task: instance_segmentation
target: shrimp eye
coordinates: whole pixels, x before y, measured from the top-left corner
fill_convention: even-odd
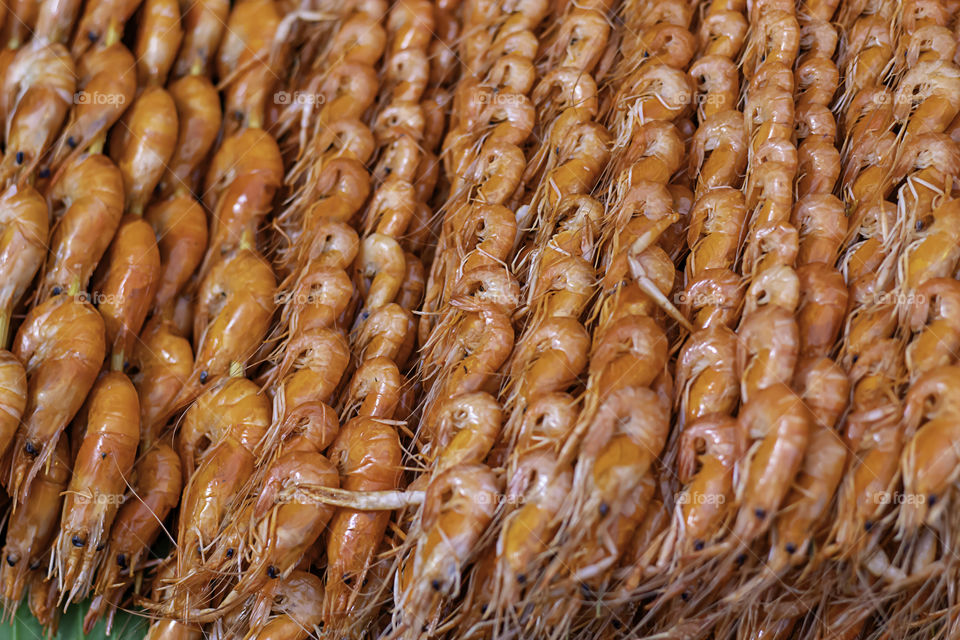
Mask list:
[[[928,502],[930,506],[934,506],[937,502],[938,499],[936,495],[931,494],[928,498]]]
[[[352,583],[352,578],[345,574],[342,577],[342,581],[349,587]]]
[[[864,527],[865,531],[869,532],[872,530],[874,522],[870,521],[866,521],[864,525]]]
[[[614,618],[615,619],[612,619],[611,623],[614,628],[615,629],[619,629],[622,627],[622,623],[618,620]]]
[[[62,290],[58,285],[51,290],[52,295],[59,295]]]
[[[209,376],[207,371],[202,371],[199,376],[199,381],[200,379],[201,384],[206,383],[207,380]]]
[[[279,573],[275,566],[269,566],[267,570],[267,573],[270,578],[274,579],[278,577]]]
[[[24,155],[23,151],[17,151],[15,157],[16,162],[18,165],[23,163],[24,159]]]
[[[684,592],[681,594],[681,598],[683,601],[687,601],[689,598],[690,597],[688,592]]]
[[[796,552],[797,548],[795,544],[791,543],[787,543],[785,546],[787,553],[792,554]]]
[[[19,559],[15,554],[8,554],[6,558],[7,563],[10,567],[14,567],[17,563]]]
[[[737,565],[739,566],[744,564],[746,560],[746,554],[742,553],[737,556],[735,560]]]
[[[97,33],[92,30],[88,32],[87,37],[89,41],[93,43],[97,41],[99,37]]]
[[[915,227],[917,231],[922,231],[928,228],[932,224],[933,220],[933,215],[929,215],[917,220]]]
[[[33,444],[28,440],[25,445],[25,451],[28,455],[35,456],[39,453]]]
[[[71,149],[76,148],[77,144],[76,139],[75,141],[74,137],[70,136],[67,140],[67,144]]]
[[[85,544],[85,540],[83,540],[80,536],[76,535],[75,534],[72,538],[72,544],[76,547],[83,547]]]
[[[97,545],[96,550],[99,551],[103,550],[105,547],[105,543],[101,543]]]
[[[128,569],[128,563],[125,554],[117,554],[116,561],[118,566],[122,569]]]
[[[755,513],[756,517],[760,519],[764,519],[766,516],[766,512],[764,509],[760,508],[756,508]]]
[[[483,604],[482,606],[481,604],[480,610],[481,614],[485,614],[486,613],[488,609],[488,605],[487,604]]]
[[[517,576],[517,580],[518,584],[522,585],[526,583],[527,579],[526,575],[525,574],[521,574]]]
[[[701,551],[704,547],[704,543],[703,541],[698,539],[694,543],[694,549],[697,551]]]
[[[229,559],[233,557],[234,555],[234,549],[229,547],[226,551],[226,557]]]
[[[436,591],[439,591],[441,587],[441,584],[439,580],[434,579],[431,583],[432,588]]]
[[[601,516],[605,516],[608,514],[609,510],[609,506],[606,502],[602,503],[601,504],[599,508],[599,512]]]
[[[43,168],[38,171],[38,177],[42,179],[47,178],[50,176],[50,169],[48,168]]]

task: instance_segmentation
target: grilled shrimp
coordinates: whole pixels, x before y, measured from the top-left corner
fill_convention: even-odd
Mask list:
[[[30,187],[11,186],[0,197],[0,350],[8,347],[11,316],[15,308],[23,299],[45,257],[49,223],[46,203],[37,191]]]

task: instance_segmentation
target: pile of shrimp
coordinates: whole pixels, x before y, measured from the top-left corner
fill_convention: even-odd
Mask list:
[[[957,596],[960,477],[960,0],[196,0],[16,0],[0,10],[0,479],[4,491],[0,591],[4,621],[25,603],[52,637],[64,609],[86,602],[84,629],[114,628],[118,610],[146,617],[149,640],[361,638],[399,639],[596,638],[952,638],[960,634]]]

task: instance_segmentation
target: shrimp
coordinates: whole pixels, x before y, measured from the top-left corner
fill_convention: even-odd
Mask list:
[[[16,50],[32,36],[37,31],[37,22],[39,10],[41,3],[37,0],[15,0],[9,4],[9,16],[3,23],[0,35],[0,43],[9,50]],[[36,37],[47,38],[47,33],[39,32]],[[72,24],[73,18],[68,15],[67,20]],[[54,37],[48,40],[56,40]]]
[[[141,446],[147,449],[157,440],[166,426],[164,421],[168,407],[179,392],[193,368],[193,353],[189,340],[176,334],[169,323],[155,316],[147,324],[133,350],[129,369],[131,379],[138,391],[140,403]]]
[[[741,396],[744,402],[748,402],[751,397],[766,387],[779,384],[788,384],[792,379],[799,352],[800,337],[797,322],[790,310],[776,304],[768,304],[745,316],[738,330],[737,368],[740,373]]]
[[[122,174],[108,158],[98,153],[75,159],[66,168],[47,193],[56,222],[50,240],[50,260],[46,266],[38,301],[46,300],[49,296],[67,292],[76,293],[87,289],[90,277],[109,245],[120,224],[124,207],[123,197],[124,187]]]
[[[689,215],[690,222],[687,234],[687,243],[691,251],[687,261],[686,269],[688,280],[692,282],[707,270],[728,268],[734,265],[746,216],[745,200],[741,191],[730,187],[718,187],[705,193],[697,199]]]
[[[923,282],[915,291],[914,300],[908,311],[907,322],[914,336],[906,349],[905,356],[907,367],[913,380],[925,373],[943,365],[953,364],[956,358],[955,354],[960,347],[960,332],[951,320],[960,309],[956,306],[960,301],[960,283],[951,278],[932,278]]]
[[[111,139],[110,155],[123,175],[127,211],[140,216],[163,174],[177,140],[178,121],[176,106],[170,94],[160,87],[149,87],[141,93],[121,119],[123,128],[118,136]]]
[[[215,542],[226,516],[239,508],[247,493],[245,489],[253,473],[260,452],[257,445],[262,440],[270,425],[270,402],[254,383],[242,378],[234,378],[222,388],[226,398],[233,400],[234,409],[242,420],[225,423],[221,430],[222,436],[212,445],[186,483],[182,495],[177,537],[176,570],[178,592],[169,606],[172,612],[188,604],[187,599],[196,594],[201,599],[204,595],[197,585],[206,585],[211,577],[204,567],[205,554]]]
[[[644,316],[624,316],[608,324],[600,335],[595,335],[589,366],[590,378],[596,380],[595,384],[598,392],[605,396],[613,391],[629,387],[648,387],[663,370],[667,361],[667,341],[662,329],[652,318]]]
[[[796,310],[796,320],[799,333],[799,353],[802,358],[827,355],[833,348],[842,329],[847,309],[848,297],[848,289],[839,271],[823,263],[812,263],[800,267],[796,271],[801,291],[801,298]]]
[[[107,344],[111,357],[111,370],[120,371],[126,367],[126,360],[133,353],[134,344],[154,299],[161,271],[160,257],[153,229],[148,223],[139,217],[131,216],[122,222],[111,247],[103,274],[94,287],[96,300],[105,324]]]
[[[524,405],[542,394],[563,390],[575,381],[587,364],[590,337],[588,332],[575,318],[553,317],[546,319],[519,340],[515,347],[509,377],[513,391]]]
[[[211,76],[215,53],[219,47],[223,32],[226,27],[230,6],[229,0],[199,0],[195,2],[180,2],[184,34],[180,49],[173,70],[174,76],[178,78],[191,75],[196,76]]]
[[[342,400],[341,420],[354,414],[368,417],[390,419],[393,415],[399,402],[399,392],[403,382],[399,369],[392,359],[382,357],[375,357],[363,361],[358,367]]]
[[[85,3],[83,15],[77,23],[70,52],[75,58],[79,58],[94,45],[108,39],[112,31],[122,32],[124,26],[140,5],[141,0],[101,0],[94,2]]]
[[[190,478],[220,443],[229,437],[235,438],[236,442],[250,450],[257,449],[261,432],[260,426],[270,422],[270,408],[259,389],[250,381],[241,377],[231,377],[222,384],[216,385],[200,395],[185,413],[177,438],[176,446],[181,462],[184,483],[188,482]]]
[[[786,384],[776,383],[757,391],[745,404],[738,419],[741,436],[752,445],[745,458],[741,461],[742,467],[737,483],[738,513],[731,533],[742,544],[746,545],[767,529],[788,493],[795,476],[802,466],[810,435],[812,421],[809,411],[798,396]]]
[[[481,464],[455,466],[432,478],[427,488],[419,523],[423,534],[417,537],[416,546],[401,573],[394,591],[396,603],[394,624],[397,629],[419,630],[426,626],[428,631],[437,624],[440,600],[445,597],[455,597],[461,589],[461,573],[477,550],[477,542],[493,518],[499,487],[496,477],[489,468]]]
[[[325,266],[322,259],[310,262],[295,278],[292,287],[282,286],[288,290],[278,294],[278,299],[284,303],[281,310],[281,325],[289,327],[291,333],[312,328],[340,328],[345,322],[352,304],[355,290],[349,277],[342,268]]]
[[[29,186],[21,188],[10,186],[0,197],[0,349],[8,348],[11,317],[15,309],[29,289],[44,260],[49,230],[49,222],[46,202],[38,192]]]
[[[954,97],[960,90],[960,70],[950,61],[921,62],[909,69],[900,82],[894,95],[894,116],[901,121],[907,121],[907,134],[915,134],[944,131],[957,115],[960,108]]]
[[[701,195],[714,188],[725,186],[736,186],[746,166],[747,158],[746,138],[741,115],[736,111],[731,110],[714,114],[697,129],[691,149],[688,175],[697,177],[697,194]]]
[[[207,385],[230,373],[234,367],[242,367],[260,346],[268,330],[276,303],[276,280],[268,263],[258,254],[247,248],[242,248],[214,264],[200,284],[197,295],[193,332],[195,348],[194,368],[177,397],[174,407],[179,407],[193,399]]]
[[[31,310],[18,331],[14,343],[13,354],[23,363],[27,375],[28,395],[21,426],[16,435],[12,457],[10,478],[7,488],[17,504],[24,504],[33,479],[48,464],[59,436],[81,407],[97,376],[106,352],[104,323],[99,313],[87,302],[65,295],[52,298]]]
[[[325,588],[322,605],[324,628],[341,629],[349,619],[356,615],[370,598],[364,590],[370,576],[376,575],[377,554],[382,544],[391,515],[389,511],[360,511],[339,507],[330,522],[326,545],[327,566]],[[350,491],[390,491],[399,488],[402,453],[401,445],[395,428],[371,418],[359,417],[346,423],[329,451],[330,459],[340,473],[340,487]]]
[[[689,71],[691,77],[697,80],[698,86],[705,95],[698,109],[701,122],[706,123],[711,117],[724,112],[737,109],[739,98],[739,77],[736,66],[730,59],[717,55],[711,55],[702,57],[690,66]]]
[[[78,62],[78,92],[75,99],[76,105],[70,115],[70,119],[56,143],[48,165],[55,170],[65,163],[69,163],[86,149],[94,145],[100,147],[107,132],[120,118],[134,98],[136,87],[136,73],[134,57],[123,44],[116,42],[106,47],[89,50]]]
[[[734,333],[725,325],[714,325],[692,333],[683,346],[677,359],[675,384],[677,391],[679,410],[678,422],[682,425],[714,413],[728,415],[734,412],[739,399],[736,365],[737,341]]]
[[[260,492],[251,512],[255,527],[251,533],[254,542],[250,546],[251,557],[249,566],[215,613],[204,613],[195,617],[199,622],[211,615],[220,616],[225,611],[242,604],[246,598],[265,586],[271,580],[288,576],[324,530],[335,509],[311,497],[311,489],[339,488],[337,469],[321,453],[308,451],[292,451],[281,456],[267,469]]]
[[[162,530],[164,520],[179,501],[182,486],[180,460],[175,451],[165,442],[158,442],[147,450],[134,469],[134,478],[131,482],[131,497],[127,497],[117,514],[105,550],[95,586],[95,595],[84,618],[84,631],[89,633],[100,618],[106,613],[108,631],[112,624],[114,614],[123,594],[141,563],[141,557],[147,552]]]
[[[373,233],[365,238],[361,243],[357,258],[356,285],[358,291],[364,300],[364,309],[368,311],[380,308],[393,301],[399,292],[405,273],[405,261],[403,249],[393,237],[379,233]]]
[[[627,110],[642,123],[651,120],[673,120],[685,114],[689,108],[689,98],[694,92],[693,82],[688,74],[665,64],[652,64],[641,67],[635,75],[627,80],[618,92],[616,103],[618,111]]]
[[[5,114],[5,154],[0,163],[0,175],[7,180],[31,175],[62,126],[75,92],[75,64],[63,45],[35,38],[18,51],[6,69],[0,95],[0,113]]]
[[[417,443],[421,452],[429,462],[432,469],[436,473],[459,464],[470,464],[486,459],[499,435],[503,417],[499,403],[485,391],[464,394],[445,400],[427,423],[423,424],[417,436]]]
[[[315,628],[325,627],[321,607],[325,592],[321,579],[314,575],[303,571],[294,571],[284,579],[269,583],[265,590],[257,598],[250,615],[250,628],[251,640],[306,640]],[[275,614],[267,620],[266,613]]]
[[[87,405],[82,439],[64,502],[60,531],[54,546],[54,561],[61,597],[73,602],[86,597],[92,583],[102,547],[106,541],[126,488],[126,483],[135,462],[140,433],[139,406],[136,389],[126,376],[118,372],[107,372],[93,386]]]
[[[30,573],[39,570],[57,533],[61,511],[62,495],[67,486],[71,471],[70,466],[68,437],[64,436],[59,438],[49,467],[42,470],[29,487],[27,500],[21,508],[10,515],[3,550],[3,563],[0,567],[0,583],[2,583],[4,612],[12,612],[20,603]]]
[[[180,26],[180,7],[177,0],[145,0],[141,13],[135,51],[138,76],[141,87],[158,86],[164,85],[168,74],[173,64],[183,36],[183,32]]]
[[[739,56],[748,31],[748,23],[741,11],[733,10],[724,10],[720,11],[710,11],[704,18],[700,26],[699,35],[701,50],[701,59],[714,56],[725,58],[730,60],[735,59]]]
[[[171,313],[176,298],[184,289],[201,263],[207,246],[208,234],[206,214],[199,203],[187,195],[181,195],[153,204],[147,209],[144,218],[154,230],[160,261],[160,271],[155,294],[151,302],[153,313]]]
[[[736,420],[721,414],[712,414],[698,419],[685,426],[681,435],[678,464],[679,479],[685,483],[684,493],[677,500],[678,508],[670,535],[675,541],[670,541],[661,551],[661,564],[668,551],[675,556],[701,550],[717,538],[731,510],[734,487],[734,467],[743,454],[744,443]]]
[[[160,182],[161,193],[167,196],[174,194],[182,195],[186,192],[196,192],[201,181],[200,169],[215,141],[220,129],[222,118],[219,95],[207,76],[190,74],[171,83],[166,87],[176,106],[179,131],[176,144],[167,164],[167,168]]]

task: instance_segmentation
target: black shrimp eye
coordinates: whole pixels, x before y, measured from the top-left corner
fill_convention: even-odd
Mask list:
[[[270,578],[273,579],[277,578],[279,574],[279,573],[275,566],[271,566],[267,568],[267,573]]]
[[[75,137],[70,136],[67,140],[67,144],[71,149],[76,148],[77,144],[77,141],[73,138]]]
[[[121,569],[128,569],[128,564],[127,559],[125,554],[121,553],[116,556],[116,561],[118,565]]]
[[[226,557],[229,559],[233,557],[234,553],[234,549],[229,547],[226,551]]]
[[[105,543],[101,543],[97,545],[96,550],[99,551],[103,550],[105,547]]]
[[[742,565],[745,563],[746,559],[746,554],[742,553],[737,556],[735,560],[737,565]]]
[[[760,519],[764,519],[766,516],[766,512],[764,509],[760,508],[756,508],[755,513],[756,517]]]
[[[24,159],[24,152],[22,151],[18,151],[15,156],[15,160],[18,165],[23,163]]]
[[[602,503],[601,504],[599,508],[599,512],[601,516],[605,516],[608,514],[609,510],[609,506],[606,502]]]
[[[938,499],[936,495],[931,494],[928,498],[928,503],[930,506],[934,506],[937,502]]]
[[[87,33],[87,37],[90,42],[95,43],[99,38],[98,34],[94,31],[92,30]]]
[[[25,445],[25,451],[28,455],[35,456],[39,454],[39,451],[33,443],[28,440]]]
[[[200,379],[201,384],[206,383],[207,380],[209,375],[207,371],[202,371],[199,376],[199,381]]]
[[[786,551],[790,554],[796,553],[797,549],[797,548],[795,544],[793,543],[787,543],[785,547]]]
[[[55,286],[50,292],[54,295],[59,295],[62,291],[61,287],[57,286]]]
[[[525,584],[527,580],[527,578],[525,574],[521,574],[517,576],[517,582],[521,585]]]
[[[85,545],[85,541],[79,536],[75,534],[72,538],[72,544],[76,547],[82,547]]]
[[[352,583],[352,578],[348,575],[344,574],[342,577],[342,581],[349,587]]]
[[[38,177],[42,179],[48,178],[50,175],[50,169],[48,168],[43,168],[38,171]]]
[[[701,540],[695,540],[694,545],[694,549],[697,551],[701,551],[704,547],[704,542]]]
[[[872,530],[873,526],[873,522],[871,521],[866,521],[864,525],[864,527],[865,531],[869,532]]]
[[[439,591],[441,587],[441,584],[439,580],[435,579],[430,583],[432,587],[435,591]]]
[[[8,554],[6,558],[7,563],[10,567],[14,567],[17,563],[19,559],[16,555],[12,554]]]

